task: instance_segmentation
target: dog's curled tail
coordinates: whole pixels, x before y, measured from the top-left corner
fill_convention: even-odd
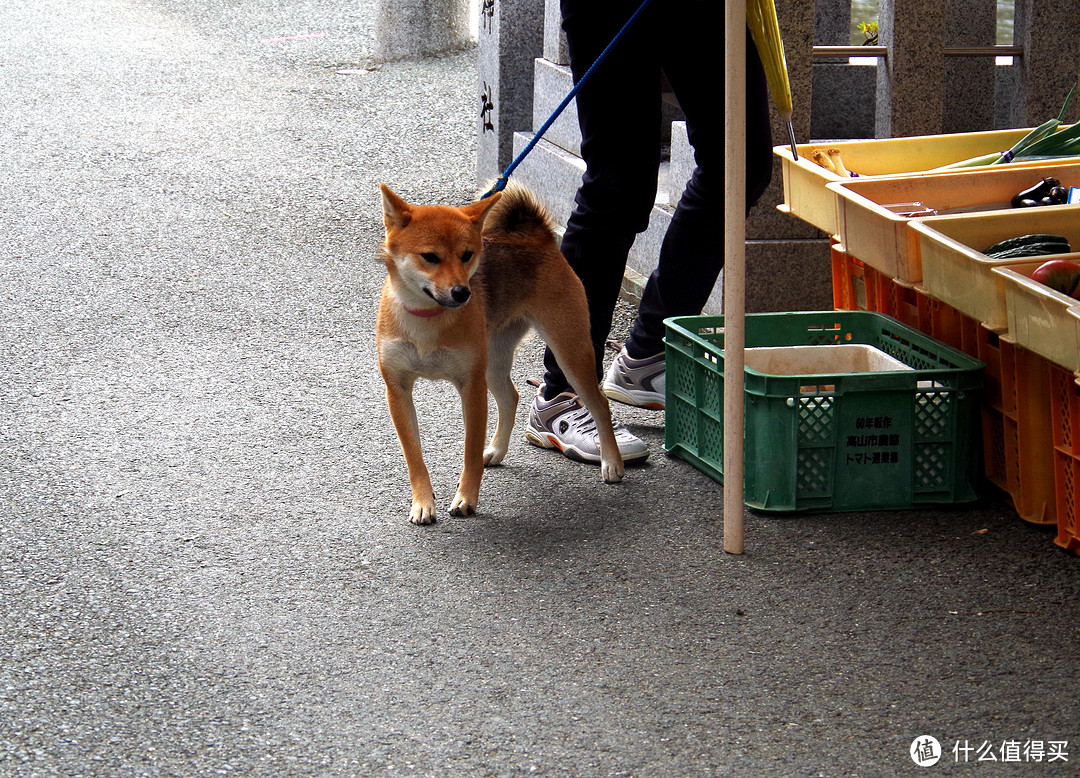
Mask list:
[[[484,235],[515,235],[535,240],[542,239],[555,240],[555,221],[548,210],[535,194],[523,185],[511,181],[503,191],[500,199],[486,217],[483,228]]]

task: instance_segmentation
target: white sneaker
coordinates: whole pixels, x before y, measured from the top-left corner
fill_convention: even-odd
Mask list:
[[[665,352],[643,359],[633,359],[629,357],[624,346],[609,368],[602,385],[602,390],[607,397],[618,402],[647,409],[665,410],[666,370]]]
[[[571,459],[597,464],[601,462],[599,443],[595,422],[588,409],[579,403],[578,396],[567,391],[550,400],[543,400],[542,385],[532,403],[525,436],[530,443],[545,448],[555,448]],[[645,460],[650,454],[647,444],[617,423],[614,428],[616,440],[624,462]]]

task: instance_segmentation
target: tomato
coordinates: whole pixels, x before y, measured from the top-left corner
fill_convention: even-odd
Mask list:
[[[1080,299],[1080,263],[1063,259],[1056,259],[1045,262],[1032,273],[1032,279],[1064,294]]]

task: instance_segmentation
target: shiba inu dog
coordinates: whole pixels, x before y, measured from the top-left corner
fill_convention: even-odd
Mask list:
[[[598,387],[589,332],[588,310],[583,286],[558,249],[550,217],[528,190],[516,185],[464,207],[409,204],[382,184],[383,211],[386,234],[380,251],[388,269],[377,316],[376,337],[380,369],[386,385],[389,410],[407,463],[412,492],[411,522],[428,525],[436,520],[435,497],[422,454],[412,392],[417,378],[449,380],[461,395],[465,429],[464,462],[457,493],[450,506],[450,515],[467,517],[476,511],[484,466],[498,465],[507,453],[519,396],[509,376],[516,348],[530,328],[535,328],[551,349],[575,391],[596,422],[603,481],[613,483],[622,479],[624,467],[614,432],[608,402]],[[495,398],[498,412],[496,430],[485,449],[488,390]]]

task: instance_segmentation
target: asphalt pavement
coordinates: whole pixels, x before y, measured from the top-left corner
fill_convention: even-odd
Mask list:
[[[685,463],[662,454],[663,414],[623,409],[618,417],[651,444],[654,456],[617,486],[604,485],[595,470],[525,444],[519,428],[505,465],[487,472],[478,516],[410,526],[408,482],[376,368],[372,329],[382,269],[374,254],[382,233],[377,187],[384,180],[410,200],[465,203],[474,192],[477,52],[371,67],[373,11],[368,4],[139,0],[10,0],[0,5],[0,647],[0,776],[870,776],[963,771],[999,775],[1075,775],[1080,761],[1080,561],[995,498],[947,510],[795,515],[746,514],[747,553],[722,551],[722,489]],[[417,395],[426,453],[440,503],[449,506],[460,465],[460,410],[450,386],[427,383]],[[526,343],[513,373],[524,398],[539,369],[539,343]],[[922,735],[937,738],[944,754],[934,767],[917,767],[908,750]]]

